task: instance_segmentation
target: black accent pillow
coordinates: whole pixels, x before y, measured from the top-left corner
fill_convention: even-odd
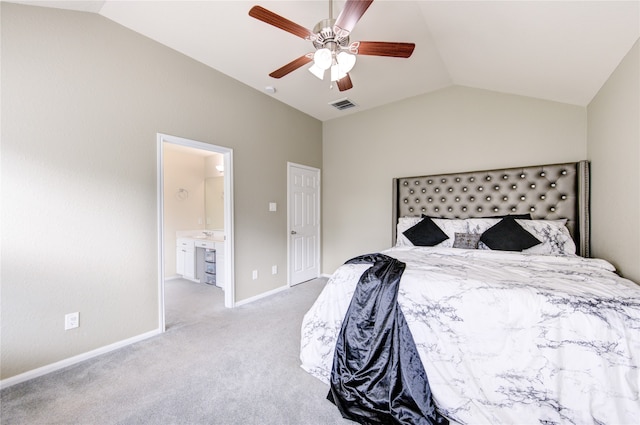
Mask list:
[[[521,251],[525,249],[530,248],[541,243],[538,239],[519,225],[513,217],[506,217],[483,233],[480,240],[492,250],[513,251]]]
[[[403,232],[404,235],[416,246],[434,246],[449,238],[430,218],[426,217],[415,225]]]

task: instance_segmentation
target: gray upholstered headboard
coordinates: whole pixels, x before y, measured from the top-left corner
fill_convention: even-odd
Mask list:
[[[567,226],[575,241],[578,255],[589,257],[589,164],[586,160],[581,162],[468,172],[413,177],[393,178],[393,215],[392,240],[395,245],[396,238],[396,227],[399,217],[427,215],[432,217],[455,218],[488,217],[501,215],[530,213],[533,219],[552,219],[567,218]]]

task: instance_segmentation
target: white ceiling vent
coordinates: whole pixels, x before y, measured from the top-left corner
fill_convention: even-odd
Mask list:
[[[328,103],[332,106],[339,110],[343,110],[351,108],[357,106],[357,105],[350,100],[346,98],[344,98]]]

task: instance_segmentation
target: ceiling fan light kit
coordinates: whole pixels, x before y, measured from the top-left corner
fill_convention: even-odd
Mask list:
[[[319,48],[314,54],[313,58],[314,62],[314,66],[316,66],[323,70],[325,70],[331,67],[333,60],[333,56],[332,51],[327,48]]]
[[[325,70],[330,69],[330,79],[332,83],[337,82],[338,90],[343,91],[351,89],[353,85],[349,73],[354,68],[356,61],[356,55],[385,56],[389,57],[406,58],[410,57],[415,47],[414,43],[358,41],[349,44],[349,37],[354,27],[374,0],[347,0],[343,9],[337,19],[332,19],[332,0],[329,0],[329,18],[320,21],[312,31],[260,6],[253,6],[249,12],[249,16],[274,26],[313,43],[315,52],[304,55],[298,58],[269,74],[272,78],[280,78],[312,61],[312,65],[308,70],[319,79],[324,80]]]
[[[352,54],[343,51],[338,54],[336,58],[342,72],[347,73],[351,71],[355,65],[356,61],[356,56]]]
[[[324,77],[325,69],[322,68],[315,64],[313,64],[308,70],[314,75],[318,78],[322,80]]]
[[[343,72],[342,73],[338,64],[334,64],[336,65],[332,65],[331,70],[331,74],[330,72],[332,82],[338,81],[346,76],[346,73]]]
[[[345,77],[347,73],[351,71],[355,64],[356,60],[355,55],[342,51],[337,54],[328,48],[321,48],[315,52],[313,59],[314,63],[309,69],[310,72],[318,78],[322,80],[324,79],[325,72],[327,69],[331,69],[330,73],[332,82],[339,80]]]

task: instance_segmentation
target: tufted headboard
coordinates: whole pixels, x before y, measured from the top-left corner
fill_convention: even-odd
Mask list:
[[[589,164],[586,160],[580,162],[479,171],[413,177],[393,178],[393,215],[392,240],[395,245],[396,238],[396,227],[399,217],[427,215],[432,217],[459,218],[487,217],[514,214],[530,213],[533,219],[567,219],[567,226],[576,244],[578,255],[589,257]]]

